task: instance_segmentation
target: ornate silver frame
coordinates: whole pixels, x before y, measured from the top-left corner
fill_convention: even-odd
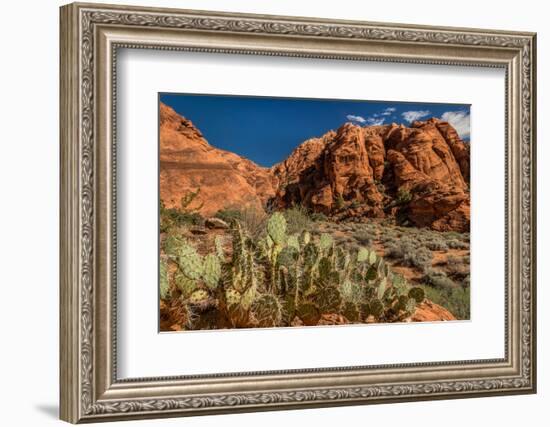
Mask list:
[[[528,393],[536,391],[535,282],[536,278],[535,87],[535,34],[527,33],[345,21],[89,4],[73,4],[61,7],[61,39],[60,128],[61,142],[60,347],[61,419],[74,423],[83,422],[297,408]],[[119,47],[325,58],[500,67],[506,70],[506,210],[506,337],[504,359],[267,372],[168,378],[116,379],[116,257],[115,116],[116,56]]]

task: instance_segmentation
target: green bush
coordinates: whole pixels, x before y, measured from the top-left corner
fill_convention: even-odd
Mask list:
[[[320,212],[313,212],[315,213],[311,213],[310,216],[311,221],[318,222],[324,222],[328,221],[328,217],[324,214]]]
[[[200,187],[195,191],[189,191],[180,199],[180,207],[167,208],[162,200],[160,200],[159,212],[160,222],[160,231],[163,233],[168,232],[171,227],[179,227],[185,225],[197,225],[202,224],[204,220],[198,212],[204,205],[201,203],[193,209],[191,206],[200,193]]]
[[[204,219],[199,213],[195,212],[185,212],[180,209],[176,208],[166,208],[161,200],[160,209],[160,232],[165,233],[169,231],[172,227],[179,227],[187,225],[199,225],[203,223]]]
[[[452,239],[447,241],[447,246],[452,249],[468,249],[470,244],[456,239]]]
[[[422,271],[425,271],[431,267],[432,259],[432,255],[431,251],[424,247],[418,246],[417,242],[408,237],[403,237],[403,238],[390,241],[386,244],[386,256],[398,260],[401,265],[414,267]]]
[[[445,288],[445,289],[432,287],[432,286],[427,285],[422,286],[426,294],[426,297],[433,302],[440,305],[449,311],[459,320],[463,320],[470,319],[470,287]]]
[[[288,233],[292,234],[296,233],[300,233],[305,230],[309,230],[310,226],[310,218],[308,212],[305,208],[300,205],[296,205],[284,211],[283,214],[286,220],[287,224]]]
[[[346,206],[345,201],[342,195],[341,194],[337,196],[336,201],[336,205],[337,209],[342,209]]]
[[[372,233],[366,230],[361,230],[353,233],[353,237],[360,245],[367,246],[371,246],[376,236]]]
[[[445,251],[449,249],[448,245],[447,244],[443,239],[435,237],[431,237],[430,239],[425,241],[424,244],[427,248],[433,251]]]
[[[449,278],[445,272],[439,270],[433,269],[428,269],[424,277],[424,281],[428,284],[436,288],[445,289],[449,289],[458,287],[459,285]]]
[[[234,220],[241,220],[242,218],[242,212],[236,209],[222,209],[217,212],[214,216],[228,223],[230,223]]]
[[[401,188],[397,191],[396,203],[400,205],[409,203],[412,199],[412,195],[411,194],[408,190]]]

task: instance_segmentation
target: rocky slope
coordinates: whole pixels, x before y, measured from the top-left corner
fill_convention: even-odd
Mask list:
[[[201,213],[206,216],[212,215],[221,208],[251,206],[260,209],[266,204],[267,200],[275,195],[273,178],[269,169],[263,168],[236,154],[215,148],[208,144],[202,134],[191,122],[177,114],[172,108],[161,103],[160,108],[160,197],[167,207],[179,207],[181,198],[191,191],[201,190],[198,202],[193,205],[202,204]]]
[[[160,181],[161,197],[167,207],[178,206],[180,198],[189,191],[201,188],[202,215],[210,215],[223,208],[251,205],[260,209],[268,204],[280,208],[287,208],[299,203],[314,211],[324,213],[338,219],[398,217],[412,225],[442,231],[469,231],[470,213],[469,176],[470,160],[469,145],[463,142],[450,124],[434,118],[424,121],[413,122],[410,127],[396,124],[362,127],[347,122],[336,131],[330,131],[321,137],[309,139],[296,148],[288,158],[268,170],[238,155],[212,147],[190,121],[180,116],[168,106],[161,104],[160,117]]]
[[[469,192],[469,146],[462,141],[449,123],[435,119],[414,122],[410,127],[394,124],[383,126],[362,127],[349,123],[344,124],[336,132],[330,131],[321,138],[307,141],[297,148],[286,160],[272,168],[273,175],[277,178],[277,191],[274,200],[277,207],[284,208],[297,203],[340,219],[359,217],[383,217],[399,215],[413,225],[443,231],[453,230],[462,232],[469,230],[470,197]]]

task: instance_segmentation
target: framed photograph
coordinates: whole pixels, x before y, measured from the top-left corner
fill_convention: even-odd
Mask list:
[[[61,418],[72,423],[299,408],[530,393],[536,392],[536,327],[535,34],[531,33],[87,4],[73,4],[61,7],[61,280],[60,347]]]

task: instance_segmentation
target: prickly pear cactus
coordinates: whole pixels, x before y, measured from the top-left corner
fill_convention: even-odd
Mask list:
[[[173,234],[169,234],[165,239],[162,246],[163,246],[164,251],[168,256],[175,259],[178,255],[179,250],[182,246],[186,244],[185,240],[181,237],[177,235]]]
[[[287,223],[282,213],[276,212],[269,219],[267,225],[267,229],[269,237],[273,240],[274,243],[281,245],[285,243],[287,238],[286,233]]]
[[[367,248],[361,247],[363,248],[360,248],[357,254],[357,261],[360,263],[367,261],[369,258],[369,252]]]
[[[211,289],[215,289],[218,285],[219,281],[221,277],[221,266],[219,258],[213,254],[209,254],[204,258],[203,269],[203,279],[206,285]]]
[[[406,312],[408,316],[412,316],[415,312],[416,311],[417,301],[413,298],[409,298],[405,306],[405,312]]]
[[[275,295],[269,294],[265,294],[260,296],[253,302],[251,310],[257,322],[259,327],[272,327],[280,325],[282,320],[282,306],[280,301]]]
[[[289,268],[294,265],[299,255],[298,250],[291,246],[287,246],[281,250],[281,251],[278,255],[277,260],[277,265],[282,266]]]
[[[298,235],[292,235],[288,237],[287,242],[287,247],[290,248],[291,248],[298,252],[300,251],[300,244]]]
[[[311,239],[311,235],[308,230],[303,230],[300,236],[300,242],[302,246],[304,246],[310,243]]]
[[[375,298],[369,302],[369,314],[374,316],[374,317],[378,319],[379,318],[384,314],[384,306],[383,302],[379,299]]]
[[[297,306],[296,311],[297,316],[299,317],[306,326],[312,326],[317,325],[321,317],[320,309],[315,305],[311,303],[304,303]]]
[[[342,309],[342,315],[351,322],[356,322],[360,320],[360,311],[357,304],[353,302],[349,301],[343,304]]]
[[[371,265],[375,264],[377,260],[377,256],[375,251],[373,250],[372,249],[369,253],[369,258],[368,260]]]
[[[319,240],[319,245],[321,249],[321,250],[326,251],[330,249],[332,247],[333,243],[333,239],[331,235],[326,233],[322,233]]]
[[[196,252],[195,248],[188,244],[189,243],[185,243],[179,248],[178,255],[178,264],[181,270],[187,277],[191,279],[196,280],[200,278],[203,272],[203,262],[201,256]]]
[[[365,275],[365,280],[367,281],[371,281],[376,280],[376,279],[378,276],[378,272],[377,268],[373,265],[371,265],[367,271],[367,272]]]
[[[166,261],[165,260],[161,260],[159,268],[159,282],[160,298],[164,300],[169,299],[171,295]]]
[[[325,285],[328,285],[330,282],[332,269],[332,265],[330,259],[327,257],[323,257],[319,262],[318,270],[319,278],[320,282]]]
[[[387,281],[385,277],[381,279],[377,285],[377,298],[381,300],[382,300],[386,291],[387,285]]]
[[[243,309],[248,310],[249,310],[257,296],[257,291],[256,287],[250,287],[244,291],[240,300],[240,304]]]
[[[305,245],[304,250],[304,265],[306,269],[310,269],[314,267],[317,263],[319,259],[319,248],[312,242],[310,242]]]
[[[225,290],[225,297],[228,308],[229,307],[240,304],[241,298],[241,293],[235,289],[230,287]]]
[[[216,236],[214,241],[215,245],[216,256],[217,256],[222,263],[225,259],[225,251],[224,251],[222,238],[220,236]]]
[[[201,304],[205,303],[208,299],[209,295],[207,291],[203,289],[198,289],[191,294],[188,300],[190,304],[198,305]]]
[[[340,292],[336,287],[331,286],[327,286],[319,289],[316,295],[316,301],[317,305],[322,313],[332,313],[337,312],[341,304],[342,300]]]
[[[413,287],[408,291],[408,296],[413,299],[419,304],[424,301],[425,297],[425,290],[420,287]]]
[[[184,298],[188,298],[197,288],[197,281],[189,278],[184,274],[179,271],[175,273],[174,279],[175,283]]]

